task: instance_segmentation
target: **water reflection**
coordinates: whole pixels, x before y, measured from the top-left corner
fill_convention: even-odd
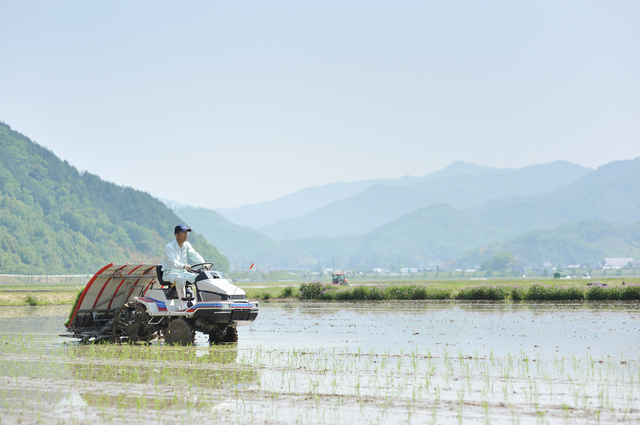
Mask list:
[[[345,302],[263,303],[260,318],[249,326],[239,326],[239,344],[228,346],[209,346],[204,335],[197,334],[195,347],[166,347],[160,343],[149,345],[80,344],[58,337],[67,311],[32,308],[0,312],[0,376],[2,380],[0,414],[3,423],[117,422],[158,423],[185,419],[189,422],[339,423],[412,422],[458,423],[464,420],[539,422],[538,406],[544,406],[549,422],[561,422],[568,412],[589,422],[613,422],[637,422],[637,388],[640,315],[637,303],[546,303],[397,301],[393,302]]]
[[[294,304],[262,303],[260,319],[246,335],[240,333],[240,347],[297,348],[341,347],[364,350],[386,351],[396,353],[417,350],[422,353],[447,351],[469,355],[503,355],[525,351],[533,355],[565,355],[602,354],[635,356],[640,348],[640,340],[637,336],[640,329],[640,304],[636,302],[538,302],[444,301],[380,301],[376,302],[306,302]]]
[[[526,351],[534,355],[602,354],[635,356],[640,348],[640,302],[550,302],[432,301],[384,301],[366,302],[336,302],[262,303],[260,318],[249,326],[238,326],[239,338],[238,349],[254,347],[278,348],[351,347],[367,351],[407,352],[413,350],[437,352],[445,348],[468,355],[486,356],[492,352],[497,355]],[[0,327],[3,333],[37,334],[54,336],[65,331],[62,325],[68,312],[68,306],[46,307],[0,307]],[[212,355],[205,335],[196,334],[194,351],[184,353],[189,359]],[[75,347],[73,340],[54,338],[54,344]],[[139,352],[154,353],[157,343],[151,347],[140,347]],[[78,357],[84,348],[78,347],[72,350]],[[123,350],[114,346],[105,350]]]

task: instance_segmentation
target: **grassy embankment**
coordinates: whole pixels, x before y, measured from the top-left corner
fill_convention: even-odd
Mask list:
[[[396,283],[413,283],[440,281],[444,282],[464,280],[523,280],[527,281],[532,279],[541,281],[552,280],[555,270],[549,270],[545,273],[535,273],[534,269],[527,268],[524,279],[521,272],[508,271],[492,272],[466,270],[450,271],[427,271],[415,273],[405,273],[401,275],[397,273],[385,274],[366,274],[352,273],[347,276],[351,283],[369,283],[373,282]],[[326,273],[322,276],[315,274],[307,274],[303,272],[294,272],[281,270],[269,272],[252,271],[246,275],[246,271],[235,271],[225,276],[237,282],[245,276],[245,282],[262,283],[278,282],[280,284],[291,284],[318,280],[327,282],[331,280],[331,275]],[[579,279],[588,272],[593,280],[612,279],[640,279],[640,269],[632,268],[609,270],[595,270],[588,268],[580,268],[560,271],[562,275],[573,275]]]
[[[14,276],[0,275],[0,306],[41,305],[60,305],[73,303],[77,297],[78,289],[82,289],[91,276],[87,275],[66,275],[50,276]]]
[[[489,280],[479,283],[464,281],[417,282],[407,283],[386,283],[340,286],[318,283],[313,283],[284,287],[268,286],[258,289],[245,288],[249,298],[258,298],[263,300],[288,298],[294,299],[339,300],[424,300],[428,299],[439,300],[453,299],[458,300],[511,300],[515,301],[526,300],[640,300],[640,279],[625,279],[622,286],[623,278],[600,280],[605,286],[588,286],[586,280],[553,280],[545,281],[517,279],[513,280]]]
[[[432,299],[439,300],[451,299],[460,300],[640,300],[640,278],[631,279],[619,278],[599,279],[606,287],[586,285],[592,280],[525,279],[519,278],[511,279],[499,278],[480,282],[464,280],[441,280],[430,282],[415,280],[410,281],[356,282],[347,286],[338,286],[320,283],[293,283],[287,286],[280,282],[247,283],[241,285],[250,299],[269,300],[281,299],[294,300],[389,300],[393,299],[410,300]],[[0,285],[0,306],[73,304],[77,297],[79,286],[71,284],[49,284],[19,284]]]
[[[40,305],[53,305],[70,304],[74,302],[79,291],[75,285],[50,285],[46,286],[36,285],[2,285],[0,288],[0,306]]]

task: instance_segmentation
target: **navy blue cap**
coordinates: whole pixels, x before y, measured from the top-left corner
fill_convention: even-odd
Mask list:
[[[183,231],[187,231],[191,232],[193,230],[191,229],[185,225],[183,224],[179,224],[181,225],[177,225],[174,230],[174,234]]]

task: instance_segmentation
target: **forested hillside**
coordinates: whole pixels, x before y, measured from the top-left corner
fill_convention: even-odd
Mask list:
[[[81,173],[67,162],[61,160],[52,152],[12,129],[4,123],[0,123],[0,273],[62,273],[90,273],[110,262],[160,262],[165,243],[173,238],[173,227],[182,221],[161,202],[144,192],[103,181],[97,176],[87,172]],[[190,241],[206,259],[215,262],[220,270],[227,271],[229,267],[228,259],[196,232],[190,236]]]
[[[468,251],[453,263],[457,267],[467,268],[480,265],[498,252],[509,252],[513,257],[523,261],[529,266],[539,266],[544,262],[551,262],[553,266],[574,264],[590,266],[600,264],[605,257],[625,257],[640,258],[640,221],[624,224],[599,222],[586,220],[559,226],[549,230],[536,230],[509,239],[503,242]]]

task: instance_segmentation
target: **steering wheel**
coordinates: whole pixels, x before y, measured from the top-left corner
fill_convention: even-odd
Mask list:
[[[192,265],[191,266],[192,269],[199,268],[199,269],[203,269],[204,267],[202,266],[210,266],[209,269],[215,264],[212,262],[203,262],[205,263],[200,263]]]

